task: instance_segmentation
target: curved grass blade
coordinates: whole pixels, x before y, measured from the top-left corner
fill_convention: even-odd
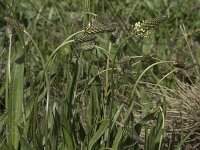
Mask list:
[[[11,80],[9,88],[9,95],[7,103],[8,116],[7,137],[7,138],[9,145],[14,147],[14,149],[18,149],[19,143],[20,138],[18,129],[19,121],[21,120],[22,110],[23,98],[24,72],[24,49],[20,48],[18,48],[18,49],[16,52],[16,57],[11,73]]]
[[[102,120],[102,124],[101,125],[95,134],[91,139],[89,142],[89,146],[88,150],[91,150],[95,144],[104,133],[108,128],[109,122],[109,120]]]
[[[122,138],[122,134],[123,132],[122,128],[119,128],[119,129],[113,143],[112,148],[114,149],[118,149],[118,146]]]

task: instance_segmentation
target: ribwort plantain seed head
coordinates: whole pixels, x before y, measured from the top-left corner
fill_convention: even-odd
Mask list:
[[[89,51],[94,49],[95,47],[96,46],[92,44],[89,44],[81,46],[79,49],[77,49],[78,52]]]
[[[75,42],[77,43],[81,43],[94,40],[97,38],[94,34],[90,34],[86,33],[86,34],[80,36],[76,36],[74,39]]]
[[[89,23],[85,29],[85,32],[90,34],[93,33],[94,34],[108,32],[112,32],[116,30],[116,27],[111,26],[99,25],[98,25],[93,22],[92,22],[90,23]]]
[[[14,28],[16,32],[17,31],[21,31],[25,30],[25,26],[22,24],[21,24],[16,20],[8,17],[4,17],[4,19],[6,22],[8,24]]]
[[[111,26],[112,24],[110,20],[108,19],[106,19],[99,15],[98,14],[95,18],[97,21],[106,26]]]
[[[133,29],[137,36],[138,35],[142,37],[147,37],[151,34],[151,30],[157,26],[161,23],[165,21],[168,17],[169,16],[159,16],[161,17],[154,18],[150,20],[144,20],[141,22],[139,22],[135,23],[134,29]]]
[[[120,33],[120,29],[118,28],[117,27],[115,31],[111,33],[110,38],[110,40],[112,43],[116,43],[119,37]]]
[[[8,24],[7,24],[5,29],[6,35],[8,38],[11,38],[13,34],[13,27]]]

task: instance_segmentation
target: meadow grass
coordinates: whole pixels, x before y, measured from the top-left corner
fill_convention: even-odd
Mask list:
[[[133,1],[110,1],[86,0],[80,1],[76,0],[56,1],[22,0],[18,3],[10,1],[0,1],[0,35],[0,145],[0,149],[5,150],[17,149],[28,150],[36,149],[57,150],[67,149],[72,150],[108,150],[136,150],[143,149],[147,150],[180,149],[200,149],[200,130],[199,75],[200,37],[198,8],[199,10],[200,0],[180,0],[174,1],[166,0],[144,1],[137,0]]]

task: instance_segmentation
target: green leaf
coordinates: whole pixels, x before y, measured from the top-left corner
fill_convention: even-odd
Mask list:
[[[8,114],[6,113],[2,114],[0,114],[0,129],[0,133],[2,130],[1,129],[3,129],[3,127],[7,122]]]
[[[154,45],[155,44],[151,44],[154,43],[153,36],[152,34],[149,40],[149,38],[145,38],[144,41],[144,43],[148,43],[143,45],[143,50],[142,50],[145,55],[150,54],[152,49]]]
[[[7,104],[8,116],[8,142],[11,147],[11,145],[15,148],[13,149],[18,149],[20,135],[19,137],[18,127],[16,126],[20,126],[20,122],[22,117],[22,112],[23,96],[24,76],[24,49],[20,48],[19,47],[16,51],[16,53],[14,53],[16,57],[12,68],[11,75],[11,82],[9,88],[9,96]]]
[[[122,137],[122,132],[123,134],[122,128],[119,128],[119,129],[113,143],[112,148],[116,150],[118,149],[118,146],[120,141]]]
[[[20,148],[23,150],[32,150],[31,146],[30,145],[27,141],[27,140],[22,137],[20,137]]]
[[[67,128],[63,126],[62,129],[64,140],[67,147],[67,149],[72,150],[74,149],[73,137],[72,136]]]
[[[10,149],[5,140],[5,137],[1,137],[0,135],[0,149],[3,150],[10,150]]]
[[[99,139],[107,129],[109,124],[109,120],[102,120],[102,124],[101,125],[95,134],[91,139],[89,142],[89,150],[91,150],[94,145]]]
[[[135,130],[138,134],[139,135],[141,128],[145,125],[146,125],[147,122],[155,119],[155,115],[158,113],[156,111],[148,114],[137,123],[134,128],[135,128]]]

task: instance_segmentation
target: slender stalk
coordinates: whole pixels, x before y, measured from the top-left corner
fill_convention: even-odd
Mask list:
[[[5,100],[7,110],[9,108],[8,104],[9,106],[9,89],[11,80],[10,67],[10,63],[11,51],[12,39],[12,35],[10,35],[9,38],[9,50],[8,54],[7,69],[6,81],[6,85]],[[6,131],[8,131],[7,135],[11,134],[9,133],[9,129]],[[9,140],[9,139],[10,138],[6,139]]]
[[[45,125],[45,132],[44,130],[45,134],[45,149],[47,149],[47,141],[48,137],[47,139],[48,135],[47,136],[48,132],[48,111],[49,107],[50,95],[50,85],[48,75],[46,71],[44,71],[44,75],[47,88],[46,99],[46,115],[45,120],[46,118]],[[25,29],[24,32],[29,38],[30,38],[39,54],[39,55],[41,58],[42,65],[44,70],[45,70],[45,64],[44,59],[41,52],[40,51],[37,45],[30,35]]]
[[[188,40],[188,36],[184,25],[182,26],[180,26],[180,28],[185,40],[190,53],[192,59],[194,64],[196,63],[195,57],[192,51],[191,45]],[[195,67],[197,74],[200,75],[199,70],[198,71],[197,67]]]
[[[164,114],[162,107],[160,106],[159,108],[162,115],[162,130],[164,133],[164,125],[165,121]],[[159,148],[157,149],[161,150],[163,137],[163,134],[161,134],[159,145]]]
[[[106,145],[107,143],[107,147],[108,147],[110,142],[110,138],[112,123],[112,114],[113,102],[113,98],[111,98],[109,104],[109,126],[108,135],[108,139]],[[108,75],[109,64],[109,60],[110,60],[108,56],[107,61],[107,65],[106,70],[107,68],[106,75],[106,95],[104,96],[108,97],[108,85],[109,87],[108,79],[109,81],[108,77],[109,73]],[[112,45],[112,44],[113,43],[109,42],[109,47],[108,52],[110,56]],[[113,74],[113,70],[112,69],[112,74]],[[112,79],[111,79],[112,81],[114,80]],[[113,79],[113,75],[112,76]]]
[[[115,66],[117,55],[120,49],[123,45],[132,35],[132,34],[128,36],[119,46],[114,55],[112,66],[111,81],[111,90],[112,94],[111,95],[110,110],[111,112],[109,116],[110,121],[109,122],[109,126],[108,137],[106,145],[107,143],[107,147],[108,147],[110,142],[110,137],[112,125],[112,114],[113,102],[115,97],[114,96],[115,87],[114,80],[114,74]]]
[[[161,78],[163,79],[160,79],[152,90],[151,94],[149,99],[151,99],[153,95],[154,92],[161,82],[167,77],[171,74],[177,71],[179,69],[177,68],[173,70],[168,73]]]
[[[105,97],[109,96],[108,95],[108,93],[109,81],[108,83],[109,77],[109,72],[108,71],[110,63],[109,64],[110,60],[110,57],[107,58],[106,71],[106,84],[105,93]],[[113,43],[109,42],[108,55],[110,56],[112,44]]]
[[[157,64],[168,63],[172,63],[175,61],[162,61],[155,63],[146,68],[141,74],[134,85],[131,95],[130,99],[132,100],[133,97],[137,86],[140,80],[147,71],[154,66],[159,65]]]
[[[12,39],[12,35],[10,35],[9,38],[9,46],[8,59],[8,64],[7,62],[8,70],[8,80],[10,84],[11,80],[10,66],[11,53]]]

